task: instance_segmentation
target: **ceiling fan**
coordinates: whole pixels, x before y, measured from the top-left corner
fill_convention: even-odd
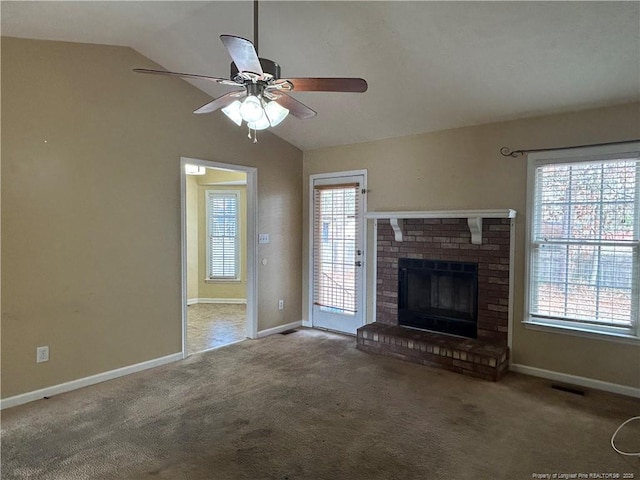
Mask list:
[[[209,113],[219,109],[240,127],[245,120],[249,129],[249,139],[254,129],[254,144],[257,140],[255,131],[277,126],[290,113],[301,120],[316,116],[316,112],[288,94],[288,92],[320,91],[329,92],[365,92],[369,86],[363,78],[280,78],[280,66],[273,61],[265,58],[259,58],[257,51],[258,37],[258,13],[256,0],[254,4],[254,38],[256,45],[244,38],[232,35],[221,35],[220,38],[232,59],[230,79],[194,74],[139,68],[133,70],[138,73],[157,74],[212,81],[222,85],[242,87],[242,90],[235,90],[219,97],[195,110],[195,114]]]

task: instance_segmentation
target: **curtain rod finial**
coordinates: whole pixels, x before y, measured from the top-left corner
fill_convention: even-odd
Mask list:
[[[500,150],[501,155],[506,156],[514,157],[515,158],[524,154],[523,153],[522,151],[511,151],[509,147],[503,146]]]

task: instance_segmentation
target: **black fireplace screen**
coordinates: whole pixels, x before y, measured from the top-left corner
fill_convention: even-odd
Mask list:
[[[399,271],[398,321],[400,325],[473,338],[477,338],[477,264],[458,262],[401,258],[398,265]]]

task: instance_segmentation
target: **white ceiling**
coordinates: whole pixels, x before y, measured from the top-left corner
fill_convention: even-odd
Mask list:
[[[505,120],[640,100],[640,2],[370,2],[264,1],[260,3],[260,55],[280,63],[283,77],[350,76],[366,78],[370,89],[363,94],[309,92],[292,94],[318,112],[318,116],[308,120],[289,118],[274,130],[277,135],[304,150]],[[218,2],[134,2],[25,2],[1,2],[1,35],[130,46],[169,70],[228,77],[230,60],[218,36],[224,33],[253,38],[252,1]],[[229,92],[232,87],[192,82],[213,97]],[[142,75],[139,81],[152,82],[161,79]]]

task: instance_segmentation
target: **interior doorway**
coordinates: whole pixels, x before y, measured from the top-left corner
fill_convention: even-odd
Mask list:
[[[256,337],[256,318],[255,213],[257,209],[256,183],[256,168],[219,163],[182,157],[181,162],[182,210],[182,243],[183,357],[204,351]]]

